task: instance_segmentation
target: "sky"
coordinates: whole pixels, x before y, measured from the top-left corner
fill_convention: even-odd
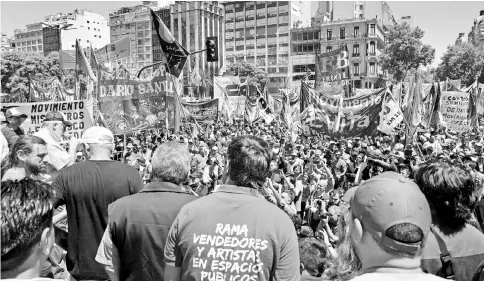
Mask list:
[[[436,50],[436,54],[433,66],[436,66],[439,62],[448,45],[453,44],[459,33],[463,31],[466,35],[470,30],[474,20],[479,15],[479,11],[484,9],[483,1],[388,1],[390,7],[396,19],[398,19],[403,16],[412,16],[415,24],[425,31],[423,41],[427,44],[431,44]],[[142,1],[0,1],[1,16],[0,29],[9,35],[13,35],[13,30],[19,28],[25,28],[26,24],[34,23],[43,21],[44,16],[61,12],[71,12],[77,8],[85,8],[101,14],[107,19],[110,11],[123,6],[128,6],[140,3]],[[295,3],[299,4],[304,15],[310,16],[310,1],[296,1]]]

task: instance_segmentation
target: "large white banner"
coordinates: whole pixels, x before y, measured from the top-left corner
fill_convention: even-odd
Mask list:
[[[450,91],[447,92],[443,91],[441,98],[441,104],[440,108],[443,119],[444,125],[451,130],[457,132],[464,132],[468,131],[470,127],[469,108],[469,104],[470,94],[466,92],[462,92]]]
[[[23,122],[21,126],[26,134],[32,134],[36,132],[41,128],[42,122],[46,114],[53,111],[61,112],[64,116],[65,120],[73,123],[72,127],[67,127],[66,132],[70,133],[77,138],[81,137],[83,133],[87,128],[92,127],[92,118],[90,112],[92,112],[92,100],[76,100],[78,101],[55,102],[18,103],[2,103],[2,109],[17,108],[20,113],[27,115],[27,119]]]

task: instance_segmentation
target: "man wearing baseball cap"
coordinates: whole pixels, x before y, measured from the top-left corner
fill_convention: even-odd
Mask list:
[[[77,280],[108,280],[109,278],[102,265],[98,264],[95,260],[96,253],[104,232],[107,226],[108,210],[108,205],[122,197],[137,193],[143,188],[143,182],[137,170],[125,164],[110,159],[115,146],[113,133],[109,129],[102,127],[91,127],[85,131],[80,141],[85,146],[89,160],[77,163],[62,170],[55,179],[52,186],[56,192],[54,203],[56,207],[65,204],[67,209],[68,221],[68,234],[66,263],[69,273]]]
[[[49,112],[43,120],[41,129],[32,135],[42,138],[47,143],[48,155],[46,156],[47,166],[47,173],[51,175],[54,178],[61,169],[75,163],[77,158],[76,151],[79,141],[72,136],[68,142],[68,151],[61,144],[65,143],[65,133],[66,127],[72,127],[71,123],[65,120],[64,116],[59,112]]]
[[[350,189],[345,196],[351,196],[349,200],[352,217],[350,224],[350,236],[355,252],[362,263],[363,274],[351,280],[445,280],[439,277],[424,273],[420,267],[422,250],[428,237],[432,220],[430,208],[425,196],[414,182],[394,172],[385,172],[369,180],[357,187]]]
[[[24,135],[24,131],[20,126],[27,118],[27,114],[23,114],[16,108],[9,108],[5,113],[5,120],[6,126],[2,127],[1,131],[7,140],[9,146],[16,142],[19,136]]]

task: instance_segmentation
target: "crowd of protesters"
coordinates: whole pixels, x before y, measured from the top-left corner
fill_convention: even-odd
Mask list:
[[[0,138],[2,154],[2,218],[1,273],[3,279],[41,280],[40,277],[69,280],[195,280],[203,281],[308,280],[484,280],[484,200],[484,159],[482,155],[483,133],[456,134],[445,129],[433,130],[420,128],[412,141],[407,142],[402,129],[393,134],[363,138],[337,139],[322,135],[310,137],[299,134],[296,138],[277,124],[217,123],[205,126],[195,135],[190,128],[176,134],[165,130],[147,130],[117,137],[106,128],[96,126],[86,130],[80,140],[67,136],[65,132],[70,125],[57,111],[47,114],[40,131],[26,136],[19,126],[25,117],[14,110],[7,110]]]

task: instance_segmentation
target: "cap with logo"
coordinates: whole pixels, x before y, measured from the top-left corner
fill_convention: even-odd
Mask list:
[[[342,200],[347,202],[349,197],[350,207],[354,217],[359,219],[377,242],[380,246],[390,249],[411,254],[417,253],[422,247],[430,230],[431,222],[431,217],[430,208],[428,202],[418,186],[412,180],[394,172],[386,172],[368,180],[361,185],[348,190]],[[423,240],[415,243],[407,243],[401,242],[386,236],[386,232],[390,227],[405,223],[413,224],[421,229],[424,235]]]
[[[73,126],[72,125],[72,123],[68,121],[65,120],[64,116],[61,112],[55,111],[53,112],[51,112],[47,113],[43,121],[60,121],[65,125],[69,127]]]
[[[11,108],[5,111],[5,117],[7,120],[12,117],[18,117],[22,120],[20,121],[23,122],[29,117],[25,114],[23,114],[16,108]]]
[[[108,129],[104,127],[96,126],[94,127],[88,128],[84,133],[81,139],[81,142],[87,144],[109,144],[114,143],[114,136],[112,132]],[[132,147],[132,143],[128,143],[128,147]]]

